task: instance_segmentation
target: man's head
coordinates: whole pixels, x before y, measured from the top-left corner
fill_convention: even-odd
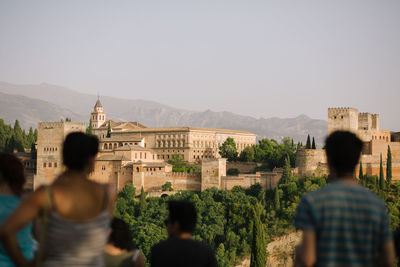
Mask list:
[[[354,134],[350,132],[346,131],[334,131],[326,140],[326,145],[325,145],[328,162],[331,174],[336,176],[340,178],[345,176],[352,175],[359,160],[363,144],[361,140]]]
[[[169,216],[165,222],[169,238],[170,237],[179,237],[182,233],[187,233],[191,234],[194,230],[196,225],[197,219],[197,213],[195,208],[193,204],[189,202],[185,201],[168,201]]]

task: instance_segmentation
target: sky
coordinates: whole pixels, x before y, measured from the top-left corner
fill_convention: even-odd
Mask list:
[[[0,81],[24,84],[50,83],[67,87],[80,92],[125,98],[151,100],[178,108],[201,111],[209,109],[216,111],[227,111],[255,117],[293,117],[304,114],[317,119],[327,119],[327,107],[356,107],[361,112],[379,113],[381,117],[381,128],[400,131],[400,6],[400,0],[371,1],[367,0],[304,1],[232,0],[134,1],[90,1],[15,1],[1,0],[0,5]]]

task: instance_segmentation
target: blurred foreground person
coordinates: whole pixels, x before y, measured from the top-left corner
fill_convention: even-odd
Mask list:
[[[377,266],[394,266],[395,255],[392,235],[389,229],[389,220],[385,205],[380,198],[359,184],[353,177],[354,171],[359,160],[363,142],[352,133],[343,131],[336,131],[329,136],[326,141],[326,151],[329,169],[332,180],[329,184],[313,192],[309,193],[302,198],[298,207],[294,225],[303,232],[303,239],[296,261],[301,266]]]
[[[20,205],[4,223],[0,229],[0,237],[6,251],[16,266],[32,266],[36,265],[48,267],[77,266],[104,266],[103,252],[107,239],[107,235],[115,197],[109,186],[97,183],[88,179],[89,173],[93,170],[95,158],[98,151],[98,142],[97,138],[80,133],[71,133],[66,138],[63,145],[63,162],[67,169],[49,186],[43,186],[22,201]],[[17,242],[16,233],[30,222],[37,216],[41,216],[45,222],[43,229],[39,235],[41,241],[39,251],[39,256],[34,263],[24,256]]]
[[[0,226],[4,222],[7,217],[15,210],[20,203],[24,185],[25,181],[24,169],[23,165],[19,159],[12,155],[3,153],[0,153]],[[32,231],[32,224],[30,223],[16,233],[16,240],[17,244],[21,249],[21,253],[29,260],[33,260],[33,244],[31,235]],[[15,266],[6,253],[2,245],[0,243],[0,267],[10,267]]]
[[[151,252],[151,267],[168,266],[180,267],[189,266],[194,267],[217,266],[214,252],[209,246],[191,238],[191,234],[195,229],[197,218],[197,214],[195,208],[192,203],[181,201],[170,201],[168,204],[169,216],[165,221],[168,234],[168,239],[159,243],[152,247]]]
[[[104,250],[105,266],[108,267],[145,267],[144,257],[137,248],[136,250],[132,241],[132,234],[129,228],[129,225],[122,220],[121,219],[113,218],[111,225],[111,230],[109,238]]]

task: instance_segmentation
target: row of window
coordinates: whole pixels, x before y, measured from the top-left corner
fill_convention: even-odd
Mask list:
[[[378,140],[386,140],[384,141],[389,142],[389,137],[381,136],[380,135],[378,139],[378,136],[372,136],[372,139],[376,140],[380,139]]]
[[[185,147],[185,142],[184,140],[178,141],[170,141],[160,140],[162,141],[157,141],[157,146],[158,148],[162,148],[179,147]]]
[[[43,164],[43,168],[48,168],[46,167],[50,168],[52,167],[57,168],[57,162],[44,162]]]
[[[43,150],[47,152],[48,151],[58,151],[58,148],[56,147],[44,147],[44,149]]]
[[[176,134],[172,135],[157,135],[156,138],[159,139],[177,138],[182,138],[180,139],[186,138],[186,135],[180,134]]]
[[[114,149],[118,147],[122,147],[124,145],[138,145],[138,142],[128,142],[122,143],[124,142],[120,142],[118,143],[108,143],[104,144],[103,149],[111,149],[115,148]]]
[[[93,115],[92,118],[94,120],[105,120],[105,115],[97,115],[99,116]]]

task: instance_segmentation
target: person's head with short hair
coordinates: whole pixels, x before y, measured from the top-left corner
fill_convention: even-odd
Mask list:
[[[334,131],[326,140],[326,145],[325,145],[328,162],[330,173],[338,178],[348,176],[352,176],[354,172],[355,168],[359,161],[362,149],[363,143],[355,134],[347,131]]]
[[[189,202],[185,201],[169,201],[168,203],[169,215],[165,222],[168,234],[171,237],[178,237],[184,234],[190,234],[194,231],[197,221],[197,213],[195,208],[193,204]]]
[[[63,163],[69,170],[82,172],[87,171],[89,172],[93,170],[95,156],[98,152],[98,148],[99,144],[97,137],[93,136],[87,135],[81,132],[75,132],[68,134],[63,144],[63,149],[62,153],[63,157]]]
[[[129,229],[129,225],[122,220],[117,218],[113,218],[111,222],[111,232],[109,236],[108,243],[111,244],[120,249],[130,251],[134,249],[133,239],[131,230]]]
[[[11,154],[4,153],[0,153],[0,185],[6,185],[12,193],[18,196],[21,196],[23,192],[23,187],[26,180],[25,176],[24,167],[22,163],[18,158]]]

